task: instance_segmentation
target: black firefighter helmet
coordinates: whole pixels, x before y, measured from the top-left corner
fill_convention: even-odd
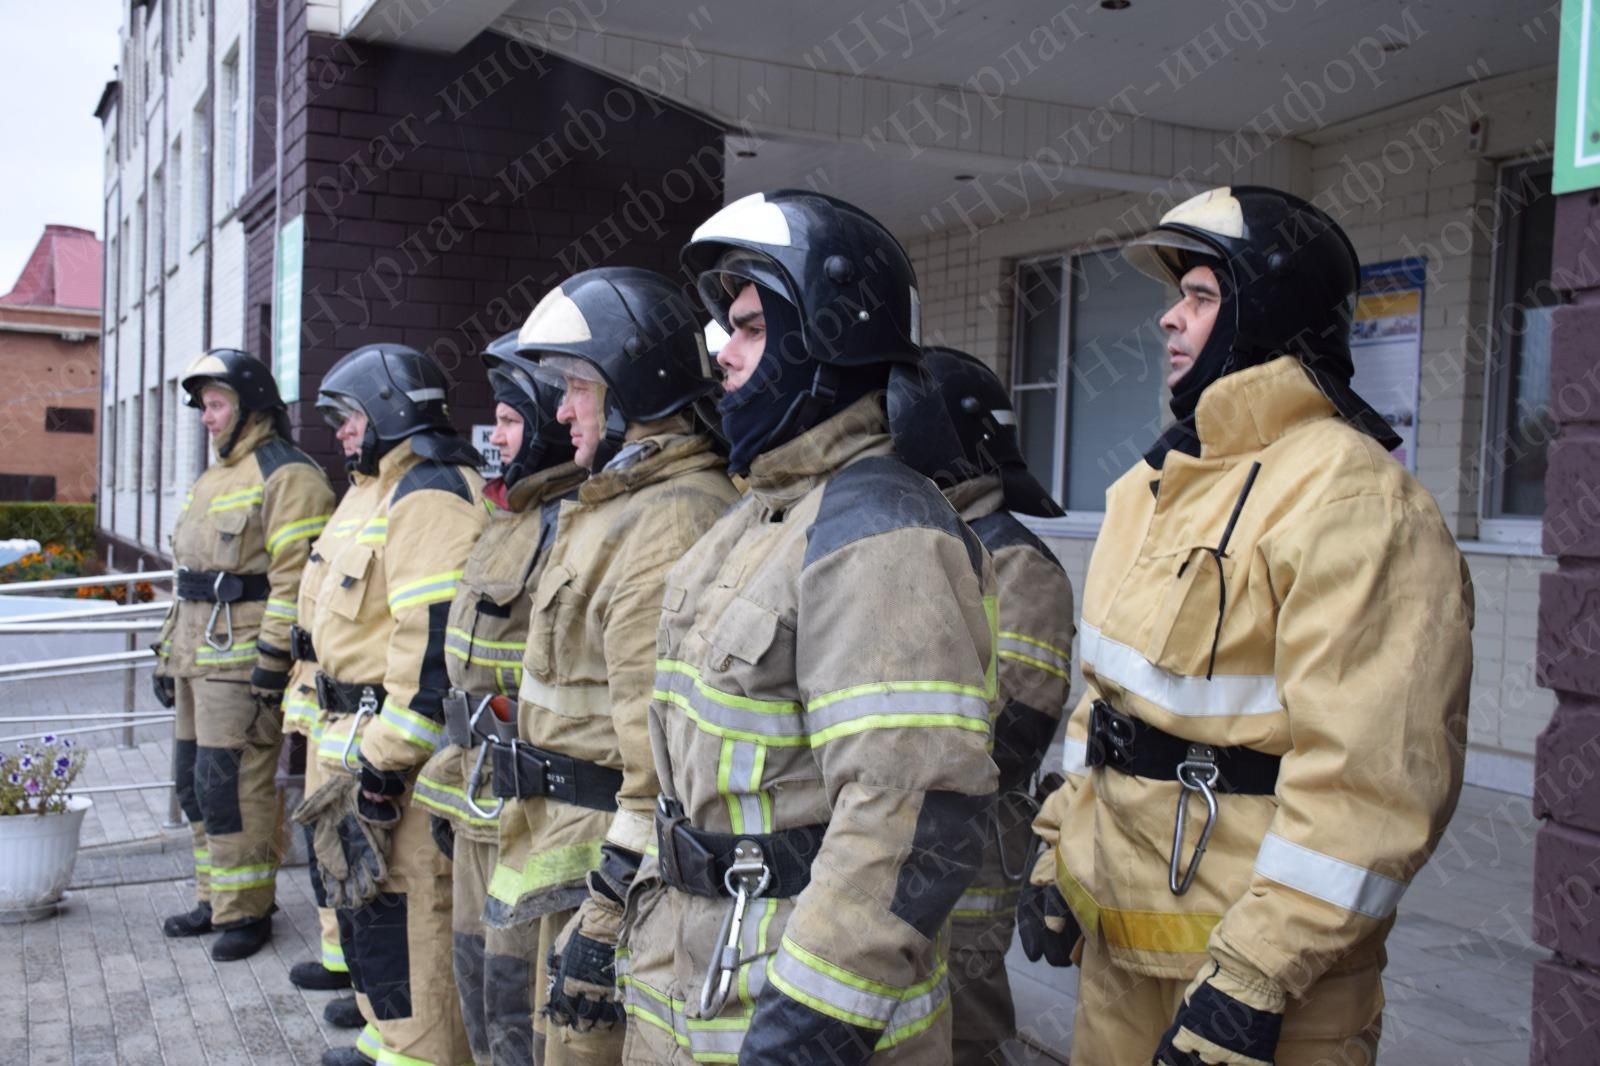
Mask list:
[[[363,413],[369,420],[359,454],[346,462],[348,469],[367,475],[376,473],[379,460],[402,441],[413,438],[413,449],[426,458],[477,467],[482,459],[467,441],[460,438],[450,421],[448,404],[450,380],[434,358],[403,344],[374,343],[357,348],[344,356],[327,372],[319,388],[316,405],[336,430],[353,413]]]
[[[920,367],[898,367],[890,380],[887,401],[889,425],[897,453],[909,465],[945,488],[992,473],[1000,478],[1006,510],[1041,517],[1060,517],[1064,511],[1029,471],[1018,443],[1010,395],[998,377],[976,357],[950,348],[932,347],[924,349]]]
[[[260,412],[267,414],[277,435],[286,440],[290,439],[290,429],[285,406],[270,368],[246,351],[230,348],[214,348],[201,355],[185,372],[179,382],[188,395],[187,405],[200,410],[203,406],[202,392],[207,385],[219,385],[233,392],[237,398],[238,415],[225,441],[219,442],[216,449],[219,457],[226,458],[242,432],[248,414]]]
[[[803,190],[784,189],[748,195],[722,208],[696,230],[680,256],[713,318],[727,330],[729,307],[746,283],[753,283],[786,299],[798,309],[805,352],[819,362],[840,366],[916,362],[919,357],[920,302],[914,269],[903,247],[879,221],[855,206],[831,196]]]
[[[1391,450],[1401,442],[1386,420],[1351,388],[1354,367],[1348,340],[1359,284],[1359,259],[1346,233],[1328,214],[1297,196],[1267,187],[1237,186],[1211,189],[1171,209],[1151,233],[1131,241],[1123,256],[1141,272],[1175,287],[1195,257],[1220,262],[1227,273],[1235,315],[1231,357],[1214,377],[1285,354],[1295,355],[1344,419]]]
[[[501,476],[508,487],[530,475],[573,459],[573,449],[569,433],[555,418],[562,398],[562,390],[538,376],[535,362],[517,352],[518,334],[513,330],[490,342],[482,353],[495,400],[516,410],[523,420],[522,442],[519,451],[503,469]]]
[[[564,389],[567,376],[592,381],[604,386],[605,419],[604,436],[592,466],[601,470],[622,447],[627,424],[661,420],[718,391],[719,384],[706,349],[701,323],[690,300],[670,278],[636,267],[604,267],[584,271],[566,280],[540,300],[517,335],[517,352],[536,363],[541,378]]]

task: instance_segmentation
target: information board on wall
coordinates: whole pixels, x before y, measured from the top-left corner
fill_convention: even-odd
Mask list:
[[[1600,0],[1562,0],[1557,92],[1553,192],[1560,194],[1600,187],[1600,69],[1600,11]]]
[[[280,229],[275,253],[272,366],[279,392],[286,403],[294,403],[300,399],[301,307],[303,293],[304,215],[291,220]]]
[[[1427,265],[1425,259],[1411,258],[1362,266],[1361,283],[1352,329],[1351,344],[1355,373],[1351,386],[1386,419],[1403,441],[1392,455],[1415,472],[1416,458],[1424,290]]]
[[[494,430],[494,424],[474,424],[471,428],[471,443],[481,456],[479,471],[486,480],[498,477],[501,472],[500,451],[490,443],[489,439]]]

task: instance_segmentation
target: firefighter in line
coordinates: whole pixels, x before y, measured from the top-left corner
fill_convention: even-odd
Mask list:
[[[433,756],[418,775],[413,800],[432,812],[436,837],[453,862],[454,975],[473,1060],[480,1066],[529,1066],[537,1060],[533,1043],[536,1011],[544,996],[534,980],[537,940],[517,937],[537,924],[500,929],[482,924],[488,884],[496,863],[501,801],[493,793],[494,749],[516,738],[515,713],[529,628],[530,596],[552,544],[562,500],[571,499],[588,472],[576,464],[569,432],[556,418],[562,392],[536,378],[534,363],[516,353],[517,335],[514,331],[495,340],[483,354],[495,402],[495,427],[489,442],[500,451],[501,475],[484,486],[491,509],[488,524],[468,557],[451,607],[445,643],[451,690],[444,707],[448,745]]]
[[[315,692],[319,705],[307,771],[307,798],[294,817],[310,830],[325,898],[335,909],[343,953],[366,1025],[354,1046],[331,1048],[322,1057],[327,1066],[348,1066],[368,1062],[454,1066],[472,1058],[453,982],[450,865],[430,837],[428,810],[411,802],[416,771],[444,742],[444,705],[450,689],[447,667],[447,621],[466,559],[487,521],[477,452],[450,426],[448,377],[430,357],[403,345],[383,343],[357,348],[338,361],[321,382],[317,402],[345,453],[352,483],[310,555],[300,618],[308,633],[304,651],[316,657]]]
[[[955,1066],[982,1066],[1002,1061],[1001,1046],[1016,1036],[1016,1016],[1004,958],[1013,935],[1020,889],[1034,861],[1031,821],[1038,808],[1033,781],[1062,717],[1071,686],[1071,648],[1074,631],[1072,586],[1058,559],[1014,514],[1057,518],[1064,512],[1029,471],[1018,444],[1010,396],[999,378],[978,359],[952,349],[926,347],[919,376],[897,374],[888,393],[888,417],[896,452],[909,465],[934,481],[993,558],[998,594],[998,707],[994,724],[993,756],[1000,774],[995,824],[985,835],[981,871],[953,909],[949,961]]]
[[[670,572],[663,601],[650,735],[662,792],[655,811],[656,855],[646,861],[631,897],[616,965],[630,1019],[624,1061],[640,1065],[702,1061],[942,1064],[952,1061],[946,943],[950,914],[978,871],[998,784],[989,744],[996,685],[994,576],[988,553],[932,483],[893,455],[883,404],[893,369],[919,361],[916,278],[903,248],[874,218],[831,196],[786,190],[743,197],[698,228],[682,257],[711,312],[732,336],[717,356],[727,375],[720,409],[732,470],[748,478],[748,493]]]
[[[162,931],[172,938],[221,931],[210,952],[218,962],[249,958],[270,939],[277,864],[278,803],[274,783],[281,738],[281,704],[289,667],[288,636],[309,545],[327,521],[335,499],[323,470],[291,443],[286,409],[269,368],[244,351],[219,347],[202,355],[180,380],[212,440],[217,460],[194,483],[172,536],[173,557],[178,570],[174,600],[157,646],[156,693],[163,705],[175,708],[174,781],[194,838],[197,904],[191,911],[166,918]]]
[[[530,314],[518,337],[518,352],[536,362],[541,378],[564,389],[557,419],[568,428],[577,465],[591,472],[573,500],[562,500],[551,547],[535,587],[517,709],[516,743],[494,746],[494,792],[506,805],[499,818],[499,849],[484,911],[487,941],[525,945],[513,958],[487,952],[486,970],[507,974],[517,993],[527,986],[519,966],[531,965],[533,983],[544,993],[534,1025],[546,1065],[618,1063],[625,1029],[614,989],[612,955],[628,887],[652,839],[651,813],[658,789],[646,726],[666,574],[737,496],[711,438],[692,412],[694,404],[717,390],[695,308],[674,283],[645,269],[609,267],[579,273],[548,293]]]
[[[1318,208],[1271,188],[1216,188],[1176,207],[1125,253],[1134,266],[1178,288],[1179,301],[1163,315],[1175,423],[1107,493],[1106,519],[1086,576],[1079,641],[1086,692],[1067,725],[1066,784],[1048,800],[1035,826],[1050,847],[1034,870],[1022,920],[1028,953],[1082,964],[1072,1050],[1074,1062],[1166,1066],[1373,1063],[1382,1023],[1384,943],[1407,883],[1428,858],[1455,806],[1461,781],[1473,610],[1469,573],[1432,496],[1388,453],[1399,441],[1386,421],[1353,391],[1349,333],[1358,281],[1357,257],[1342,229]]]

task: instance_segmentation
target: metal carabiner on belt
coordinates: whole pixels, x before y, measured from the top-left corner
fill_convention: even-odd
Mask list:
[[[481,808],[475,800],[480,781],[483,765],[492,745],[505,743],[495,734],[480,734],[477,757],[465,783],[465,804],[478,818],[489,819],[497,818],[505,806],[505,798],[497,796],[495,804],[491,809]],[[477,721],[490,706],[494,697],[492,693],[483,698],[468,721],[469,732],[477,733]],[[511,742],[514,776],[516,764],[515,741]]]
[[[359,728],[363,717],[371,716],[377,712],[378,706],[374,689],[370,686],[364,686],[358,705],[357,711],[340,757],[341,764],[348,774],[359,775],[361,771],[359,763],[352,767],[349,758],[351,752],[357,741]]]
[[[733,862],[724,876],[724,886],[733,899],[718,936],[716,952],[708,968],[702,987],[699,1004],[701,1019],[715,1017],[725,1004],[741,961],[740,944],[743,925],[750,901],[760,897],[771,884],[771,875],[759,845],[753,840],[743,839],[736,842]]]
[[[1004,829],[1000,822],[1000,807],[1010,801],[1017,802],[1030,812],[1030,817],[1038,814],[1042,805],[1029,790],[1019,788],[1001,794],[997,801],[993,823],[995,847],[1004,880],[1014,884],[1020,884],[1027,878],[1032,869],[1035,849],[1031,832],[1024,849],[1022,866],[1015,871],[1011,868],[1004,838]]]
[[[1214,787],[1220,776],[1216,761],[1216,750],[1209,745],[1193,744],[1188,747],[1187,758],[1177,767],[1177,778],[1182,787],[1178,797],[1169,863],[1169,890],[1175,895],[1183,895],[1189,890],[1196,875],[1218,816],[1218,807]],[[1190,792],[1200,792],[1207,806],[1206,820],[1186,868],[1180,877],[1180,858],[1187,822],[1187,803]]]
[[[213,608],[208,619],[205,632],[206,643],[215,651],[228,651],[233,647],[234,637],[232,622],[231,602],[224,603],[220,598],[220,588],[224,578],[229,575],[224,571],[219,571],[214,581],[213,590]],[[224,614],[227,628],[225,640],[220,643],[214,639],[213,635],[219,612]]]

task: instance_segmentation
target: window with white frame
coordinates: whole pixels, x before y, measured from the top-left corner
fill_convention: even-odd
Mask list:
[[[210,152],[210,136],[207,101],[203,96],[194,109],[191,124],[190,152],[192,163],[190,218],[189,232],[191,245],[197,245],[205,238],[206,214],[211,184],[209,156]]]
[[[110,429],[113,425],[116,408],[114,404],[109,402],[105,405],[101,427],[101,461],[106,490],[114,490],[117,484],[116,442]]]
[[[105,290],[107,305],[106,321],[109,328],[114,328],[120,313],[120,265],[119,261],[120,243],[119,238],[116,234],[112,234],[109,241],[108,253],[105,259]]]
[[[1116,250],[1092,250],[1022,262],[1018,267],[1012,367],[1012,389],[1020,439],[1029,467],[1069,513],[1093,517],[1104,511],[1104,491],[1140,458],[1162,429],[1164,409],[1164,345],[1157,319],[1172,299],[1165,287],[1129,267]]]
[[[165,175],[164,168],[158,167],[152,172],[148,196],[149,210],[147,229],[149,236],[147,242],[148,260],[146,266],[148,285],[153,289],[159,285],[162,274],[162,257],[165,247],[164,215],[166,202]]]
[[[183,212],[184,165],[182,137],[172,142],[169,165],[170,183],[168,216],[166,222],[166,261],[169,269],[175,269],[180,261]]]
[[[141,303],[143,290],[144,242],[144,224],[146,209],[145,197],[141,195],[136,202],[135,209],[128,219],[125,280],[130,308]]]
[[[247,138],[246,132],[241,122],[243,110],[243,91],[237,42],[223,60],[221,78],[225,106],[219,117],[220,127],[218,140],[219,160],[222,170],[220,180],[227,207],[231,209],[237,206],[243,196],[246,170],[243,159]]]
[[[1497,225],[1485,423],[1485,445],[1481,535],[1485,540],[1537,541],[1544,508],[1544,480],[1548,446],[1555,429],[1550,407],[1551,320],[1561,298],[1551,283],[1556,198],[1551,194],[1552,162],[1548,159],[1508,164],[1501,168],[1495,200]]]
[[[138,396],[120,401],[117,428],[120,473],[119,485],[126,489],[137,489],[136,474],[137,458],[139,408],[140,404]]]

